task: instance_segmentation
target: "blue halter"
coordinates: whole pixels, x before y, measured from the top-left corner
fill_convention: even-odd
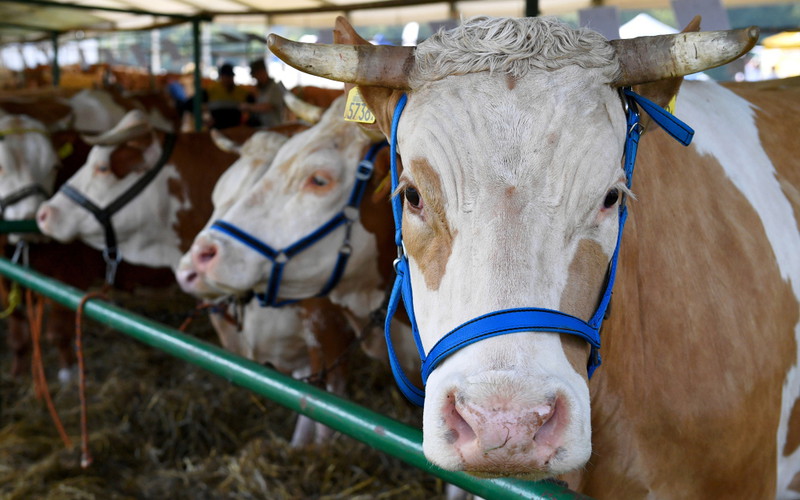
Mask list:
[[[422,345],[414,313],[409,264],[402,241],[402,201],[398,195],[391,198],[396,231],[395,236],[399,256],[395,262],[396,278],[390,299],[385,326],[385,333],[391,367],[401,392],[414,404],[423,406],[425,393],[410,382],[400,365],[391,340],[390,330],[392,318],[402,297],[411,325],[416,344],[422,363],[422,379],[424,385],[432,372],[445,358],[461,348],[481,340],[510,333],[529,332],[563,333],[577,336],[588,342],[591,347],[587,370],[590,378],[601,362],[600,353],[600,330],[612,295],[623,229],[628,214],[624,198],[619,207],[619,229],[615,250],[610,261],[605,290],[595,313],[588,322],[574,316],[555,310],[531,307],[508,309],[491,312],[468,321],[455,328],[442,337],[426,355]],[[631,187],[634,166],[639,140],[642,131],[637,103],[660,127],[685,146],[689,144],[694,133],[692,129],[656,104],[634,92],[628,87],[621,91],[627,117],[627,134],[624,152],[624,167],[627,187]],[[391,177],[393,193],[398,188],[397,149],[397,131],[399,120],[408,98],[403,94],[396,105],[391,130]]]
[[[343,242],[339,249],[337,260],[327,282],[315,296],[325,296],[337,285],[343,274],[351,253],[350,237],[353,223],[359,219],[359,208],[367,186],[374,170],[374,161],[379,151],[387,145],[386,140],[371,146],[364,158],[359,164],[356,171],[356,180],[347,203],[343,209],[314,231],[285,248],[277,250],[232,224],[219,220],[214,222],[210,228],[224,233],[261,254],[273,264],[269,281],[263,294],[254,294],[262,307],[279,307],[297,302],[303,299],[294,299],[278,300],[283,270],[289,260],[322,239],[341,225],[345,225],[345,234]]]

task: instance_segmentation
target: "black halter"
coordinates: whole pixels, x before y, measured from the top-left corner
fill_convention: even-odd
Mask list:
[[[50,196],[44,187],[38,184],[30,184],[4,197],[0,197],[0,218],[3,218],[5,210],[9,207],[31,196],[39,195],[46,199]]]
[[[154,166],[117,198],[104,208],[100,208],[79,191],[68,184],[62,185],[59,191],[76,203],[90,212],[104,229],[106,246],[102,253],[107,266],[106,271],[106,280],[107,284],[113,284],[116,269],[122,257],[117,247],[117,241],[112,221],[112,216],[143,191],[160,172],[171,156],[176,140],[176,134],[166,134],[161,156]]]

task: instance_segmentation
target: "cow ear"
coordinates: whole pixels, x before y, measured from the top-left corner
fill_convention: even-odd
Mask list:
[[[379,129],[386,137],[390,137],[393,111],[397,102],[403,92],[382,87],[366,86],[359,86],[359,90],[370,109],[376,117],[376,122],[372,124],[361,124],[366,129]],[[368,44],[370,43],[358,34],[346,18],[339,16],[336,20],[333,32],[334,44],[360,45]],[[355,84],[345,83],[345,94],[348,94]]]
[[[676,77],[639,85],[632,87],[635,92],[651,100],[663,108],[667,108],[676,97],[683,81],[683,77]],[[682,31],[683,33],[700,31],[701,16],[697,15],[692,20]],[[645,130],[647,130],[652,120],[645,114],[642,115],[642,124]],[[675,109],[667,109],[672,113]]]

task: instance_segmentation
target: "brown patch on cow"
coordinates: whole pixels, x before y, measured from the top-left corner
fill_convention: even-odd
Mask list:
[[[177,169],[178,178],[170,182],[169,189],[171,195],[184,202],[188,201],[187,206],[177,212],[177,220],[173,228],[180,239],[180,252],[187,252],[196,235],[204,226],[213,212],[211,194],[217,181],[224,171],[237,160],[236,155],[219,150],[213,142],[208,132],[191,132],[178,135],[169,163]],[[226,128],[226,135],[230,132]]]
[[[800,472],[794,476],[787,489],[792,490],[790,491],[800,492]]]
[[[0,101],[0,109],[1,109],[12,115],[26,115],[49,126],[67,118],[72,113],[72,109],[69,105],[62,102],[60,98],[53,96],[40,96],[42,97],[32,98],[21,97],[15,98],[6,98]]]
[[[506,75],[506,83],[508,90],[512,90],[516,87],[517,83],[517,79],[514,75],[510,73]]]
[[[654,497],[670,496],[720,498],[772,498],[776,497],[777,441],[783,385],[788,371],[797,363],[794,330],[798,322],[798,299],[782,275],[758,214],[731,181],[715,158],[678,145],[661,130],[644,135],[640,145],[635,186],[639,201],[632,207],[622,244],[613,313],[604,326],[602,337],[604,362],[591,382],[593,443],[596,459],[589,461],[584,493],[597,498],[634,498],[645,492]],[[775,144],[771,154],[788,154],[784,161],[789,163],[787,143]],[[768,117],[776,109],[759,100]]]
[[[367,231],[375,235],[378,248],[378,269],[383,279],[383,286],[388,286],[394,275],[392,264],[397,255],[394,240],[394,224],[390,200],[388,195],[391,188],[391,182],[384,182],[384,179],[388,179],[390,168],[390,151],[387,147],[378,152],[374,162],[374,170],[366,191],[367,195],[363,198],[360,210],[361,223]],[[372,192],[373,196],[368,195]],[[384,195],[378,195],[379,192]]]
[[[121,179],[126,177],[131,173],[142,169],[147,166],[143,154],[143,150],[137,147],[133,147],[128,145],[121,145],[114,149],[110,156],[109,165],[112,173],[116,178]]]
[[[581,240],[569,268],[567,285],[562,293],[559,310],[587,321],[591,318],[594,313],[603,292],[602,288],[608,268],[609,256],[605,254],[597,242],[590,240]],[[580,338],[570,335],[561,335],[562,346],[566,356],[575,371],[585,378],[587,377],[587,362],[590,350],[590,344]]]
[[[561,344],[567,359],[574,370],[586,380],[588,381],[588,375],[587,366],[591,347],[589,343],[577,336],[562,334],[560,336]]]
[[[586,239],[580,242],[569,268],[567,284],[562,294],[560,304],[560,310],[587,321],[591,318],[596,309],[603,290],[601,290],[608,268],[610,257],[604,253],[599,243]]]
[[[794,402],[794,403],[788,425],[789,429],[784,448],[782,452],[784,456],[788,456],[795,452],[800,445],[800,398]]]
[[[422,158],[411,159],[411,169],[424,203],[425,221],[418,230],[410,230],[408,210],[404,212],[403,235],[407,251],[412,255],[420,268],[427,287],[431,290],[437,290],[444,275],[456,233],[450,226],[446,218],[440,178],[430,165],[426,159]]]

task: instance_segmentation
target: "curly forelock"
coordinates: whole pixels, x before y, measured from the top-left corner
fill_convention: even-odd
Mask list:
[[[574,29],[554,18],[541,17],[513,18],[495,18],[482,16],[470,18],[454,29],[440,31],[423,42],[416,48],[416,66],[411,78],[412,88],[427,82],[439,80],[447,76],[487,71],[506,73],[518,78],[524,77],[530,70],[555,70],[571,65],[587,68],[608,68],[608,80],[612,81],[618,71],[618,64],[613,48],[601,34],[585,28]]]

